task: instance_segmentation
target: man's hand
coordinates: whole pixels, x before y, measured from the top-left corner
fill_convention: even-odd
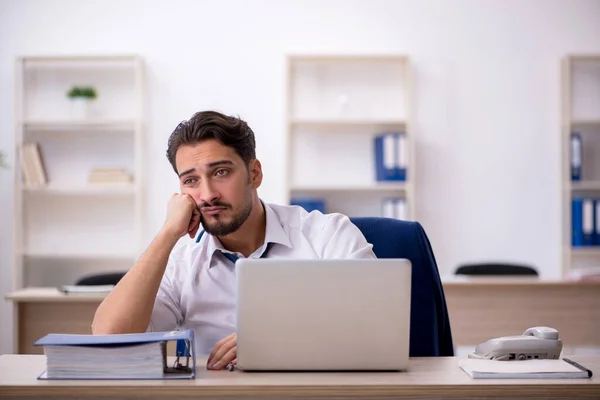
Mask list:
[[[179,238],[187,234],[189,234],[191,238],[194,238],[198,230],[200,222],[200,213],[194,200],[189,194],[174,193],[168,203],[167,215],[164,227],[165,230]]]
[[[207,364],[207,369],[212,370],[219,370],[224,368],[230,363],[235,363],[237,355],[236,350],[236,333],[234,333],[216,343],[208,359]]]

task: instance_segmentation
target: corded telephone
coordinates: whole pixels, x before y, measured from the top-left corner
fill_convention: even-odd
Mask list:
[[[469,354],[468,358],[489,359],[502,361],[509,360],[544,359],[558,359],[562,350],[562,342],[556,329],[548,327],[539,326],[528,329],[521,335],[502,337],[491,339],[476,346],[475,352]]]

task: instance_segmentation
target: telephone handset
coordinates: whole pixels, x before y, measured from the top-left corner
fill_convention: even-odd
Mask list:
[[[539,326],[527,329],[522,335],[510,336],[502,337],[491,339],[478,345],[473,353],[469,354],[468,358],[489,359],[502,361],[509,360],[544,359],[558,359],[562,350],[562,342],[556,329],[548,327]]]

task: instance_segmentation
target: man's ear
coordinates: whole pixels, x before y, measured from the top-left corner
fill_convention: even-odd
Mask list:
[[[255,160],[250,161],[249,166],[250,182],[253,188],[257,189],[261,185],[263,177],[262,168],[261,164],[259,160],[255,159]]]

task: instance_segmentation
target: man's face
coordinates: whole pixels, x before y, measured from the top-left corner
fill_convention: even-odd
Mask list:
[[[194,199],[201,214],[201,223],[206,232],[215,236],[225,236],[239,229],[251,213],[253,202],[253,194],[263,178],[258,160],[252,160],[247,168],[242,159],[233,149],[211,139],[194,145],[181,146],[177,151],[175,161],[179,177],[181,192],[189,195]]]

